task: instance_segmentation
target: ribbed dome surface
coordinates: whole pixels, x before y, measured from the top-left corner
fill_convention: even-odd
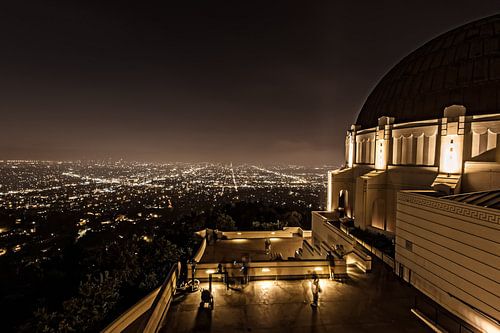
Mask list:
[[[500,112],[500,13],[465,25],[450,31],[430,41],[404,58],[384,76],[368,97],[357,119],[357,124],[364,128],[375,127],[380,116],[393,116],[397,123],[439,118],[443,116],[443,108],[453,104],[461,104],[467,108],[467,115],[474,115]]]

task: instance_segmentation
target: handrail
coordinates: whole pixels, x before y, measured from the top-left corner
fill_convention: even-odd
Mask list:
[[[156,333],[165,316],[169,309],[172,297],[175,292],[176,288],[177,279],[179,272],[178,268],[179,264],[172,266],[170,271],[160,289],[151,307],[151,312],[145,327],[144,330],[145,333]]]
[[[147,312],[151,307],[155,298],[159,291],[160,287],[158,287],[151,292],[146,296],[127,310],[121,315],[112,322],[105,328],[100,332],[104,333],[108,333],[123,332],[130,325]]]
[[[203,255],[205,251],[207,244],[207,239],[205,238],[203,238],[202,242],[195,255],[194,255],[192,260],[195,262],[200,262]]]
[[[169,308],[173,294],[175,293],[177,280],[179,274],[178,263],[172,266],[167,276],[162,285],[154,290],[130,308],[124,313],[105,328],[102,331],[102,333],[113,333],[126,332],[130,325],[132,325],[136,320],[142,316],[146,317],[140,320],[143,322],[142,326],[139,330],[143,332],[157,332],[162,321]]]

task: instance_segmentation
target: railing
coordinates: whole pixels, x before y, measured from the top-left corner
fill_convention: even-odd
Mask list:
[[[331,227],[333,227],[341,231],[345,235],[344,239],[349,242],[350,240],[354,241],[376,257],[380,259],[393,270],[395,266],[394,258],[387,254],[370,244],[350,233],[348,228],[338,221],[329,221],[325,222]],[[363,257],[362,252],[355,247],[354,250],[359,256]],[[348,237],[347,240],[345,237]]]
[[[179,273],[179,264],[174,264],[162,285],[153,291],[129,309],[104,329],[101,333],[138,332],[154,333],[158,331],[163,320],[170,306],[171,301],[176,289],[176,286]],[[138,327],[131,328],[132,324]],[[139,323],[135,322],[140,319]]]
[[[128,327],[146,313],[151,307],[160,289],[160,286],[153,291],[138,302],[116,319],[104,329],[103,328],[102,333],[116,333],[126,331],[127,327]]]
[[[370,244],[366,242],[351,234],[349,235],[354,238],[358,244],[359,244],[363,247],[368,251],[380,259],[393,270],[394,270],[395,264],[394,258],[393,258],[387,254]]]
[[[415,297],[412,312],[427,325],[431,327],[438,327],[443,332],[475,333],[479,333],[480,331],[468,324],[466,322],[454,315],[426,296],[419,293]]]
[[[326,260],[286,260],[284,261],[273,261],[251,262],[247,264],[249,277],[255,279],[302,279],[309,276],[314,272],[321,277],[329,277],[329,262]],[[195,278],[203,281],[208,280],[210,274],[218,270],[218,263],[201,263],[196,265]],[[229,278],[233,278],[237,279],[243,277],[241,269],[241,264],[225,263],[221,263],[223,268],[228,274]],[[188,276],[191,276],[191,267],[188,267]]]
[[[259,238],[270,238],[274,237],[283,238],[290,238],[296,236],[294,235],[299,235],[305,237],[310,237],[310,232],[302,230],[300,227],[285,227],[281,230],[261,231],[243,231],[239,232],[235,231],[225,231],[221,234],[228,239],[233,239],[244,238],[248,239]]]
[[[179,265],[174,265],[170,271],[166,279],[156,297],[151,307],[151,313],[148,320],[144,330],[145,333],[156,333],[160,327],[160,325],[165,317],[171,304],[172,298],[175,293],[177,284],[177,280],[179,272]]]
[[[195,262],[200,262],[202,258],[206,248],[207,244],[207,239],[205,238],[204,237],[196,253],[193,257],[192,260]]]

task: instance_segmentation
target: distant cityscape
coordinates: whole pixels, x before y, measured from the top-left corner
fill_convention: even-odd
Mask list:
[[[139,222],[163,219],[166,215],[178,217],[184,214],[199,213],[210,207],[242,201],[250,201],[279,206],[285,205],[306,208],[323,205],[328,166],[311,168],[293,165],[275,166],[240,165],[213,163],[175,163],[157,164],[117,162],[87,162],[15,161],[0,161],[0,256],[12,253],[24,253],[20,260],[30,262],[49,258],[61,250],[59,245],[60,235],[70,228],[76,228],[75,242],[88,232],[96,233],[116,229],[119,224],[134,225]],[[52,220],[51,214],[66,215]]]

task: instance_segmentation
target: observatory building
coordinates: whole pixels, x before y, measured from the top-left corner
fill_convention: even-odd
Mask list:
[[[365,231],[383,234],[396,243],[394,272],[445,308],[480,330],[491,332],[499,330],[500,310],[500,163],[500,14],[470,23],[441,35],[427,43],[403,59],[383,77],[367,99],[355,122],[347,132],[345,143],[345,164],[342,168],[329,172],[327,212],[317,213],[313,226],[314,243],[328,243],[339,238],[322,226],[325,220],[339,218]]]

